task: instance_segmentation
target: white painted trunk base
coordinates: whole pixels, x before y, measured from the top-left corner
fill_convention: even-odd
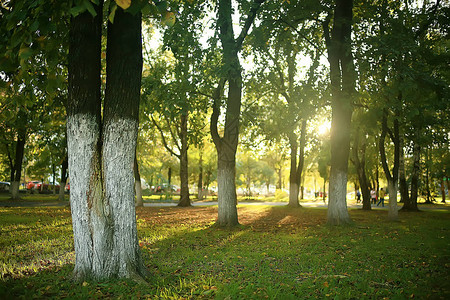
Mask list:
[[[135,181],[135,186],[136,202],[135,206],[143,206],[142,189],[141,182],[136,180]]]
[[[10,191],[12,199],[14,199],[15,200],[20,198],[19,193],[20,182],[18,181],[12,181],[10,185]]]
[[[59,201],[63,201],[65,200],[65,196],[64,191],[65,193],[65,186],[64,186],[61,184],[60,186],[58,198]]]
[[[70,176],[71,187],[70,192],[70,199],[72,218],[74,237],[74,245],[76,256],[74,274],[76,278],[80,277],[89,276],[92,272],[93,256],[92,258],[93,244],[91,234],[91,223],[88,205],[88,198],[90,197],[89,188],[90,178],[94,168],[93,164],[100,132],[94,116],[86,115],[76,115],[74,116],[69,116],[67,122],[67,130],[68,152]]]
[[[327,220],[328,224],[335,225],[346,224],[351,222],[351,220],[347,208],[346,196],[347,192],[347,174],[343,172],[338,171],[334,172],[331,170],[329,185],[329,200],[328,205]]]
[[[397,198],[398,184],[394,182],[390,179],[388,182],[389,193],[388,212],[388,219],[392,221],[397,221],[398,219],[398,213]]]
[[[71,195],[70,199],[71,205],[76,259],[74,272],[75,278],[93,277],[98,279],[113,277],[134,277],[142,271],[137,269],[142,265],[137,237],[136,221],[134,201],[134,175],[133,170],[137,129],[137,122],[129,120],[117,120],[104,126],[103,151],[101,156],[98,143],[100,139],[100,129],[94,116],[80,114],[68,117],[67,126]],[[102,156],[103,160],[99,161]]]
[[[300,206],[298,199],[299,193],[299,186],[295,183],[290,183],[289,190],[289,206],[298,207]]]
[[[136,120],[119,120],[104,125],[103,154],[104,187],[105,203],[109,204],[113,224],[108,224],[113,227],[113,249],[110,260],[115,261],[119,277],[130,277],[129,270],[136,270],[141,264],[140,251],[137,234],[134,193],[134,163],[137,132],[138,125]]]
[[[219,166],[218,169],[217,179],[218,183],[218,222],[217,220],[219,226],[233,226],[239,224],[238,220],[237,209],[237,200],[235,184],[235,173],[232,167],[224,168],[223,166]]]

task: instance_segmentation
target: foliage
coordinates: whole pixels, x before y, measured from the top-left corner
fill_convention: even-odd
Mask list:
[[[106,298],[131,297],[137,299],[155,298],[170,299],[253,298],[286,299],[340,297],[364,299],[381,298],[435,298],[448,296],[450,287],[446,279],[448,266],[445,262],[449,254],[447,242],[450,237],[448,230],[448,211],[426,211],[420,214],[403,213],[400,223],[388,223],[381,211],[364,212],[359,210],[350,210],[351,217],[359,224],[338,229],[324,226],[326,210],[314,209],[260,206],[239,206],[240,222],[244,225],[234,230],[219,230],[212,225],[217,217],[217,207],[175,208],[138,208],[137,215],[140,245],[145,257],[145,262],[151,273],[148,286],[126,280],[74,283],[70,279],[74,255],[72,247],[70,213],[67,208],[1,208],[0,234],[2,277],[0,283],[0,294],[7,298],[29,297]]]

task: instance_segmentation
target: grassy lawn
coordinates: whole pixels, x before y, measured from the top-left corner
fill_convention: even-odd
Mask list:
[[[386,220],[387,212],[379,210],[368,212],[354,209],[349,211],[356,224],[338,228],[325,226],[326,209],[314,208],[291,209],[286,207],[256,206],[239,205],[241,227],[231,230],[219,229],[213,225],[217,216],[217,207],[167,208],[152,207],[138,208],[137,215],[140,244],[150,274],[147,286],[125,280],[117,281],[76,283],[71,280],[74,258],[70,211],[69,207],[42,207],[0,208],[0,299],[62,298],[83,299],[211,299],[302,299],[306,298],[361,299],[404,299],[408,298],[427,299],[450,299],[450,214],[448,210],[400,213],[401,222],[391,223]]]

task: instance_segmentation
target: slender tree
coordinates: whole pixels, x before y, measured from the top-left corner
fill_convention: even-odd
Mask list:
[[[217,224],[220,226],[234,226],[239,224],[236,205],[237,205],[237,200],[235,179],[236,171],[236,152],[238,143],[239,131],[239,122],[241,105],[242,89],[242,72],[238,54],[242,48],[242,44],[256,16],[258,9],[265,0],[255,0],[252,4],[242,29],[237,39],[234,34],[232,17],[233,11],[231,0],[218,0],[218,12],[217,25],[222,48],[222,61],[223,69],[220,80],[215,94],[210,126],[212,138],[217,150],[218,160],[217,181],[218,179],[218,219]],[[223,132],[223,136],[219,136],[218,125],[220,110],[221,98],[226,82],[228,85],[228,93],[226,99],[227,106],[225,116],[225,126]]]

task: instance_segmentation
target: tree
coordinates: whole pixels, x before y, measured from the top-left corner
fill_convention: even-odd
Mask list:
[[[173,9],[179,12],[175,23],[163,28],[163,43],[160,56],[157,61],[148,60],[149,69],[144,80],[144,92],[146,100],[145,114],[150,117],[154,125],[159,132],[164,146],[169,153],[179,159],[180,165],[180,180],[181,186],[179,206],[191,206],[189,191],[189,174],[188,153],[190,146],[199,142],[204,134],[201,129],[205,127],[205,120],[207,104],[204,96],[197,93],[198,87],[203,79],[203,67],[204,53],[199,42],[203,27],[202,23],[204,16],[204,3],[191,2],[177,3]]]
[[[235,178],[236,172],[236,152],[238,143],[239,131],[239,122],[241,105],[242,79],[241,67],[238,55],[242,47],[242,44],[256,16],[258,9],[265,0],[255,0],[251,5],[240,34],[235,38],[233,27],[232,16],[233,11],[231,3],[231,0],[218,0],[218,12],[217,25],[222,48],[222,64],[223,68],[215,94],[210,126],[212,138],[217,150],[218,162],[217,178],[218,182],[218,219],[217,224],[220,226],[234,226],[239,224],[236,206],[237,202]],[[225,83],[228,83],[227,105],[225,115],[225,124],[222,137],[219,135],[218,126],[222,93],[225,87]]]
[[[11,186],[10,191],[14,200],[18,198],[19,185],[22,174],[22,163],[28,136],[32,133],[35,127],[44,123],[40,116],[52,103],[64,80],[64,70],[63,63],[65,58],[62,50],[64,43],[67,23],[63,15],[67,8],[67,3],[51,4],[45,1],[31,3],[27,1],[8,1],[0,6],[0,29],[3,33],[0,39],[0,104],[1,110],[0,123],[4,129],[2,139],[2,151],[6,151],[10,173]]]
[[[331,164],[329,190],[329,201],[327,219],[328,223],[334,225],[346,224],[351,222],[346,203],[348,162],[350,147],[350,131],[352,111],[352,104],[355,92],[355,72],[351,48],[351,35],[353,0],[335,0],[333,28],[330,36],[329,27],[330,17],[323,24],[324,33],[328,54],[328,60],[330,64],[330,74],[332,101],[331,144]]]
[[[79,11],[71,18],[69,56],[69,83],[67,111],[67,133],[71,189],[71,206],[76,258],[74,273],[75,279],[124,277],[140,280],[145,273],[137,236],[134,200],[134,183],[133,168],[136,144],[142,63],[141,42],[141,15],[138,11],[133,14],[123,10],[120,6],[115,8],[114,23],[108,22],[106,65],[107,82],[102,114],[101,87],[101,76],[102,1],[97,4],[88,2],[90,14],[86,9]]]
[[[363,210],[371,210],[370,183],[367,175],[366,166],[366,159],[367,155],[366,152],[369,140],[367,133],[365,137],[363,136],[365,131],[361,130],[361,125],[354,129],[353,139],[352,152],[351,160],[355,167],[362,196],[363,196]],[[368,114],[360,112],[360,113],[355,114],[355,118],[358,116],[360,120],[356,120],[355,124],[356,123],[362,125],[361,119],[363,119],[367,122],[368,118],[369,120]]]

